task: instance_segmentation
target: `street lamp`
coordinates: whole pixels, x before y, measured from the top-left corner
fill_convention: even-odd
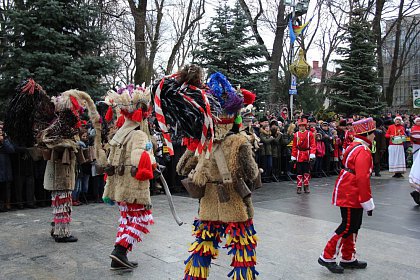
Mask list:
[[[295,22],[296,18],[296,17],[300,17],[304,14],[306,14],[309,6],[309,1],[311,0],[285,0],[284,2],[285,6],[289,6],[292,8],[292,12],[290,16],[287,18],[290,18],[292,22],[292,27]],[[290,76],[290,88],[289,92],[290,98],[290,118],[292,121],[293,117],[293,99],[295,94],[297,94],[296,87],[296,78],[291,72],[289,68]],[[293,60],[294,48],[294,43],[291,39],[289,55],[289,66]],[[294,30],[290,30],[291,33]]]

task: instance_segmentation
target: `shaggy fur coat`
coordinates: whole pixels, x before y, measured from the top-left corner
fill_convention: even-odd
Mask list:
[[[235,188],[235,185],[239,178],[243,178],[245,182],[253,182],[258,178],[259,170],[257,165],[253,157],[252,147],[246,137],[240,134],[234,134],[226,137],[220,143],[229,170],[233,179],[233,183],[223,185],[230,198],[229,202],[220,202],[217,191],[217,184],[214,182],[222,182],[222,178],[217,166],[213,153],[212,152],[209,159],[205,159],[205,153],[202,153],[197,159],[191,151],[186,151],[180,160],[177,166],[178,173],[182,175],[186,175],[194,168],[192,179],[196,186],[205,188],[205,194],[200,200],[199,219],[207,221],[236,222],[243,222],[253,217],[253,206],[250,198],[244,199],[239,195]]]
[[[156,163],[152,149],[146,150],[146,144],[150,142],[150,138],[146,133],[141,130],[136,129],[141,125],[128,119],[127,118],[124,124],[116,133],[110,142],[110,152],[108,158],[108,164],[113,166],[117,169],[120,163],[120,158],[124,145],[126,145],[126,149],[125,156],[123,155],[122,163],[125,165],[124,175],[119,175],[117,170],[113,176],[108,176],[104,192],[103,197],[108,197],[112,200],[119,202],[124,201],[128,203],[133,203],[147,205],[151,205],[150,193],[149,189],[150,185],[149,180],[140,181],[131,176],[131,167],[137,167],[142,154],[145,150],[149,154],[152,164]]]
[[[75,142],[71,140],[65,140],[59,145],[54,145],[54,147],[51,147],[51,159],[47,161],[46,167],[44,175],[44,189],[51,191],[67,191],[74,190],[75,185],[76,163],[76,157],[75,152],[77,151]]]

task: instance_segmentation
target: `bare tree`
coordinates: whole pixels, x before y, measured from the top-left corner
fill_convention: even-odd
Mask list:
[[[384,96],[388,106],[392,106],[395,85],[402,74],[405,67],[418,55],[420,46],[415,43],[420,32],[420,20],[418,16],[411,15],[420,7],[419,1],[410,1],[400,0],[399,5],[393,6],[398,12],[397,17],[387,20],[386,19],[387,28],[383,36],[379,42],[377,37],[378,48],[380,47],[390,59],[390,66],[389,75],[385,77],[383,53],[378,59],[378,68],[381,67],[382,74],[381,79],[384,83],[385,79],[389,82],[384,86]],[[377,11],[377,17],[379,17],[381,11]]]
[[[175,37],[174,39],[175,43],[172,49],[170,56],[168,60],[166,69],[166,73],[171,73],[175,65],[175,60],[178,55],[178,67],[180,61],[184,64],[187,53],[185,53],[185,49],[189,50],[193,42],[192,38],[199,22],[203,17],[205,13],[205,0],[179,0],[178,5],[178,9],[174,9],[175,13],[171,17],[172,22],[175,30]],[[184,53],[180,53],[180,49],[183,49]]]
[[[273,11],[275,15],[275,19],[271,21],[271,26],[273,27],[274,37],[271,54],[269,54],[267,47],[259,32],[258,22],[263,13],[263,6],[261,0],[258,0],[258,6],[259,7],[252,9],[258,11],[254,17],[251,13],[250,5],[244,0],[239,0],[240,5],[244,11],[252,29],[254,35],[259,45],[263,46],[264,51],[264,55],[267,61],[270,62],[269,67],[270,72],[269,75],[270,91],[272,95],[276,95],[279,91],[279,70],[283,52],[283,42],[285,29],[287,28],[287,22],[285,16],[285,6],[283,0],[274,0],[270,2],[270,6],[275,8],[270,11]],[[267,19],[269,16],[266,16]]]

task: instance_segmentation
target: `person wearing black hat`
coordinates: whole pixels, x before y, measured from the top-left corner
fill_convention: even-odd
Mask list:
[[[324,121],[321,125],[320,134],[321,132],[322,138],[323,143],[324,141],[325,149],[325,154],[323,158],[322,165],[322,170],[328,175],[330,175],[331,166],[331,155],[333,151],[332,140],[333,139],[331,130],[330,129],[328,122]]]
[[[387,147],[386,145],[386,141],[385,134],[386,132],[383,126],[383,120],[379,118],[375,118],[376,126],[377,128],[374,133],[375,133],[375,137],[374,144],[375,149],[372,151],[373,155],[373,159],[375,176],[377,177],[381,177],[380,171],[381,169],[381,159],[382,159]]]

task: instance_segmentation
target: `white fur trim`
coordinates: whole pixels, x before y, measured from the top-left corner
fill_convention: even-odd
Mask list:
[[[401,123],[403,121],[401,116],[397,116],[394,118],[394,122],[398,119],[400,119]]]
[[[375,207],[373,200],[373,198],[371,198],[371,199],[365,202],[361,203],[362,207],[367,211],[373,210]]]

